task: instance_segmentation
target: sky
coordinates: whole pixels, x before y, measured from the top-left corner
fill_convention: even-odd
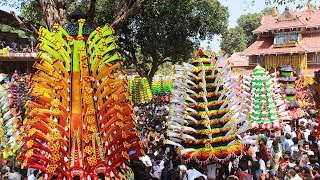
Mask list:
[[[268,6],[265,4],[265,0],[256,0],[252,3],[253,0],[219,0],[220,3],[225,6],[228,7],[229,15],[229,28],[235,27],[237,19],[243,14],[252,13],[258,13],[266,7],[270,7],[274,7],[274,5],[270,5]],[[217,36],[212,40],[208,41],[202,41],[201,43],[201,47],[205,49],[209,46],[213,51],[218,52],[220,49],[220,38],[221,37]],[[1,6],[0,9],[7,11],[16,11],[16,10],[10,7],[6,6]],[[279,12],[282,13],[287,5],[279,5],[278,8]],[[320,5],[320,0],[312,0],[312,4],[315,5]],[[294,9],[295,5],[293,4],[289,4],[290,9]],[[296,0],[300,2],[304,0]]]

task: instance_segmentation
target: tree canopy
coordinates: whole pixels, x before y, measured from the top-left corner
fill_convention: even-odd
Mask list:
[[[201,39],[211,39],[214,35],[219,34],[227,30],[228,22],[227,20],[229,15],[226,7],[221,5],[218,0],[200,0],[196,1],[192,0],[85,0],[81,1],[65,0],[18,0],[16,4],[11,4],[20,8],[22,13],[21,17],[25,22],[34,21],[50,29],[54,23],[65,24],[67,20],[67,16],[75,7],[79,7],[88,15],[87,22],[93,27],[100,26],[106,23],[110,23],[116,30],[118,36],[120,49],[118,50],[123,54],[125,65],[129,67],[136,69],[139,74],[151,80],[153,76],[162,63],[169,61],[174,63],[181,60],[188,60]],[[4,3],[10,3],[9,0]]]
[[[222,37],[220,46],[222,50],[224,50],[228,55],[232,55],[235,52],[240,52],[244,50],[247,46],[248,39],[245,34],[244,30],[240,26],[236,26],[236,27],[228,29],[226,33],[224,33]]]
[[[131,65],[136,68],[139,74],[146,77],[150,80],[161,64],[167,61],[170,61],[174,63],[182,59],[185,60],[190,58],[196,44],[195,38],[197,37],[201,39],[213,37],[214,34],[221,34],[227,27],[227,22],[228,14],[226,8],[221,6],[219,2],[215,0],[209,1],[199,1],[195,2],[191,0],[190,1],[182,0],[164,0],[145,7],[143,11],[134,18],[126,27],[122,29],[119,41],[121,42],[121,47],[123,47],[127,65]]]

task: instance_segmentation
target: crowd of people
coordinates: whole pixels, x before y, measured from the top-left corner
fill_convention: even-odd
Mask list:
[[[201,179],[216,180],[224,179],[233,180],[275,180],[279,179],[292,180],[303,180],[320,179],[320,142],[314,134],[315,122],[315,117],[307,116],[297,120],[297,123],[292,122],[287,124],[280,130],[268,130],[260,134],[256,144],[251,144],[245,145],[242,155],[230,159],[227,163],[211,162],[207,165],[200,165],[196,162],[184,163],[178,155],[175,147],[165,143],[167,125],[165,120],[168,118],[169,108],[169,101],[153,100],[150,104],[135,106],[134,110],[137,115],[138,129],[142,136],[146,154],[143,156],[130,160],[130,166],[134,173],[134,179],[141,180],[197,180]],[[0,159],[1,174],[0,179],[18,180],[23,179],[33,180],[40,179],[46,179],[42,172],[31,168],[21,169],[19,161],[17,157],[11,157],[8,159]],[[241,138],[250,135],[250,132],[240,134]],[[13,74],[12,78],[16,78]],[[0,154],[0,158],[4,157]]]
[[[36,52],[37,50],[36,48],[31,46],[31,43],[22,43],[18,38],[15,40],[11,42],[5,38],[2,38],[0,41],[0,49],[7,48],[8,48],[10,52],[16,53],[17,52],[22,53],[20,52],[25,53]]]
[[[147,148],[145,149],[146,155],[139,158],[134,161],[133,169],[135,173],[135,179],[148,180],[168,180],[175,179],[179,180],[210,179],[251,180],[274,180],[278,179],[293,180],[297,180],[320,179],[320,143],[312,132],[314,132],[315,118],[310,116],[297,120],[297,123],[289,123],[279,130],[269,130],[260,134],[256,144],[252,145],[245,145],[242,155],[234,158],[227,163],[211,162],[209,165],[201,166],[196,163],[192,162],[185,164],[181,161],[176,151],[175,147],[163,143],[165,138],[165,124],[161,121],[154,120],[158,118],[167,119],[168,104],[164,103],[151,103],[151,105],[136,107],[136,113],[139,114],[138,120],[141,133]],[[156,109],[161,109],[160,117],[156,117],[157,113]],[[242,138],[251,132],[239,134]]]

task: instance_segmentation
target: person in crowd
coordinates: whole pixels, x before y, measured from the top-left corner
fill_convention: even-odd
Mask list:
[[[314,153],[310,148],[310,144],[309,143],[305,141],[303,144],[303,147],[302,145],[300,149],[302,153],[306,153],[308,155],[314,155]]]
[[[152,176],[156,179],[160,180],[161,179],[161,175],[162,171],[165,167],[164,166],[164,161],[163,161],[161,156],[159,155],[157,155],[155,159],[157,160],[153,163],[153,164],[151,172],[152,172]]]
[[[256,177],[260,177],[261,174],[263,174],[267,173],[266,168],[266,164],[264,160],[263,159],[262,160],[263,156],[261,152],[256,152],[256,158],[259,164],[259,168],[256,172]]]
[[[294,169],[290,169],[287,171],[286,178],[284,179],[291,180],[302,180],[302,179],[297,173]]]
[[[164,168],[161,173],[161,178],[159,179],[164,180],[170,180],[169,174],[170,168],[170,164],[168,162],[164,162]]]
[[[192,164],[190,168],[187,170],[187,174],[188,180],[193,180],[197,179],[201,177],[205,179],[207,179],[207,176],[198,171],[195,167],[195,164]]]
[[[12,169],[13,172],[12,173],[10,172],[7,173],[7,176],[8,180],[21,180],[22,176],[18,171],[19,169],[18,168],[14,166]]]
[[[139,157],[139,161],[140,159],[146,166],[149,170],[151,170],[152,164],[150,157],[146,154],[143,156]],[[145,152],[147,152],[147,148],[145,148]]]
[[[272,169],[276,171],[277,172],[279,168],[280,164],[280,160],[282,157],[282,152],[280,151],[278,146],[274,146],[273,148],[274,152],[274,155],[271,156],[272,162]]]
[[[27,180],[36,180],[37,178],[38,173],[39,171],[38,170],[34,170],[28,177]]]
[[[239,161],[239,171],[234,174],[240,179],[238,180],[253,180],[253,176],[248,173],[248,165],[245,161],[241,161],[240,163]]]
[[[177,168],[179,168],[179,174],[180,180],[188,180],[188,178],[187,167],[185,165],[181,165]]]
[[[295,144],[294,143],[291,139],[291,135],[287,133],[286,135],[285,133],[285,139],[283,143],[283,150],[284,152],[289,151],[290,151],[291,146]]]
[[[296,161],[298,161],[300,157],[301,152],[300,152],[299,148],[300,149],[298,142],[298,138],[297,137],[293,137],[295,138],[292,138],[293,143],[294,143],[290,148],[290,154],[292,158]]]

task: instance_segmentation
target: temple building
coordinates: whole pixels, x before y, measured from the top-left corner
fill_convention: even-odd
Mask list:
[[[283,65],[290,64],[295,69],[298,74],[302,74],[306,77],[313,77],[315,71],[320,69],[320,9],[314,9],[310,3],[307,10],[294,12],[286,8],[282,14],[278,14],[277,9],[273,15],[263,17],[260,27],[259,27],[252,32],[259,36],[258,40],[241,53],[242,56],[249,56],[249,66],[254,67],[258,63],[270,72],[278,71]]]

